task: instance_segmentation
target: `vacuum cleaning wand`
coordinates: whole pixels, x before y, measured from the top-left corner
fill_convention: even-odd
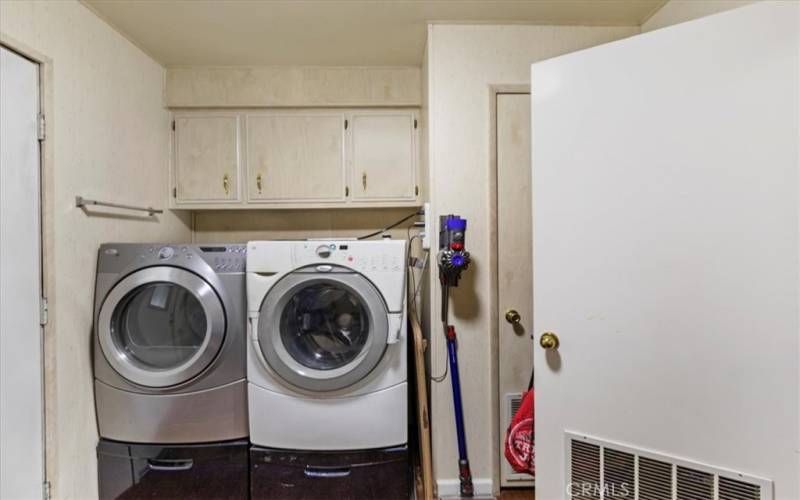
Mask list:
[[[450,287],[457,287],[462,272],[466,270],[470,263],[470,256],[464,246],[467,221],[456,215],[440,216],[439,258],[439,277],[442,288],[442,323],[447,342],[449,367],[450,369],[458,447],[460,490],[461,496],[471,497],[475,494],[467,452],[457,355],[456,332],[454,326],[448,324],[449,310],[449,293]]]

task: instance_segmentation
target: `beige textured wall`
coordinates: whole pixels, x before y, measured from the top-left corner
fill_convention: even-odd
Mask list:
[[[414,212],[415,208],[385,208],[381,209],[333,209],[262,211],[252,210],[231,212],[227,211],[196,211],[194,217],[195,241],[199,243],[215,243],[242,242],[265,239],[345,238],[358,237],[381,229]],[[407,239],[407,230],[414,219],[389,232],[393,238]],[[411,236],[418,231],[412,229]]]
[[[493,400],[496,382],[492,340],[497,330],[491,323],[492,311],[489,227],[492,209],[489,205],[490,165],[489,86],[493,84],[525,84],[530,82],[530,66],[532,62],[636,34],[639,27],[578,27],[470,25],[435,24],[429,27],[428,48],[429,149],[430,193],[434,214],[456,213],[468,218],[467,244],[475,261],[458,288],[452,292],[451,321],[457,328],[469,453],[478,492],[498,485],[498,461],[495,451],[496,406]],[[434,461],[440,493],[453,494],[457,481],[457,457],[452,408],[450,381],[432,385]],[[437,375],[444,371],[446,351],[443,333],[433,330],[432,372]],[[432,299],[430,325],[439,325],[439,285],[431,275]]]
[[[257,107],[296,106],[419,106],[421,99],[421,86],[420,69],[416,67],[347,67],[268,66],[264,67],[174,67],[167,70],[166,96],[169,107]]]
[[[752,3],[757,0],[670,0],[641,26],[642,32],[645,32],[713,14]]]
[[[191,237],[187,216],[168,212],[152,220],[147,218],[90,216],[73,206],[75,195],[139,205],[165,206],[167,199],[168,112],[163,106],[164,69],[75,0],[31,2],[0,1],[0,29],[4,41],[27,47],[52,60],[45,86],[48,130],[45,174],[46,212],[45,217],[47,286],[50,296],[50,323],[46,331],[46,371],[47,467],[55,498],[96,498],[97,492],[95,449],[97,437],[92,381],[91,338],[94,278],[98,244],[108,241],[188,241]]]

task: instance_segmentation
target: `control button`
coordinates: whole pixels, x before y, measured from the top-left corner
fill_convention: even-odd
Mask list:
[[[322,258],[326,258],[330,257],[332,249],[328,246],[322,245],[323,246],[319,246],[316,250],[316,254],[320,257]]]
[[[170,247],[163,247],[159,250],[158,254],[158,258],[161,260],[165,260],[170,258],[173,257],[174,253],[174,249]]]
[[[331,272],[333,268],[331,265],[318,265],[317,267],[316,265],[316,270],[320,272]]]
[[[452,250],[457,251],[463,250],[464,246],[463,247],[463,243],[458,242],[454,242],[450,244]]]

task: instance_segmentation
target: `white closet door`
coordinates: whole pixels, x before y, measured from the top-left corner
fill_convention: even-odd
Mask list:
[[[0,444],[0,499],[43,498],[43,430],[42,341],[39,311],[41,297],[40,252],[39,177],[40,166],[37,118],[39,111],[39,70],[38,65],[0,46]]]
[[[683,463],[672,468],[678,498],[715,498],[715,488],[741,491],[734,498],[773,498],[765,485],[752,478],[732,477],[755,482],[761,496],[748,496],[752,490],[710,473],[716,466],[773,481],[775,499],[800,499],[800,323],[800,183],[800,129],[798,125],[800,110],[800,2],[762,2],[532,65],[532,166],[534,234],[534,335],[555,332],[561,340],[558,350],[535,347],[537,499],[565,498],[570,480],[592,485],[647,472],[652,480],[658,465],[641,457],[650,453],[669,463]],[[624,445],[648,450],[612,452]],[[671,475],[665,475],[664,491],[671,493]],[[602,452],[599,441],[618,443]],[[574,444],[567,430],[579,436]]]

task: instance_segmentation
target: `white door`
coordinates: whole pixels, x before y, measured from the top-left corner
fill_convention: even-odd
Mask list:
[[[566,497],[568,481],[576,481],[572,498],[600,497],[595,485],[616,491],[616,498],[632,498],[635,485],[641,498],[769,498],[800,499],[800,324],[799,182],[800,116],[800,3],[768,1],[535,64],[532,68],[532,140],[534,256],[534,329],[537,340],[544,331],[555,332],[560,339],[559,349],[535,348],[536,410],[536,497],[540,500]]]
[[[37,126],[39,107],[39,70],[38,65],[0,46],[0,437],[0,498],[7,499],[43,498],[43,430],[42,343],[40,320],[41,276],[40,272],[39,149]]]
[[[519,208],[531,206],[530,134],[530,93],[503,93],[496,96],[497,130],[497,183],[498,309],[498,353],[499,449],[501,469],[501,486],[533,486],[532,477],[528,474],[513,472],[504,455],[506,431],[521,402],[521,396],[529,386],[532,367],[532,345],[531,333],[533,304],[529,300],[532,293],[532,227],[531,212]]]

